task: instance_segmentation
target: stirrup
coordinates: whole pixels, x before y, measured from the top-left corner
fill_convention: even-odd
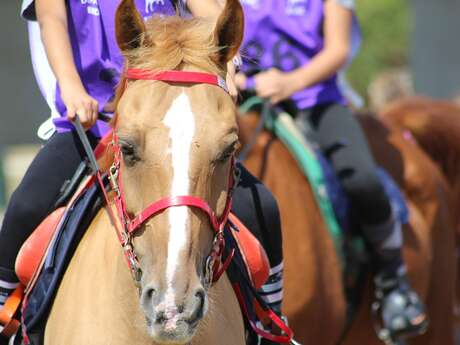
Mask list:
[[[20,307],[24,293],[24,287],[20,284],[7,299],[3,307],[0,311],[0,336],[3,336],[9,338],[16,334],[20,326],[20,322],[14,318],[18,311]]]
[[[406,281],[404,276],[384,280],[379,277],[375,279],[375,300],[372,305],[372,313],[374,328],[379,339],[388,345],[392,345],[403,344],[402,338],[416,336],[424,333],[428,326],[428,319],[422,303]],[[406,313],[410,312],[409,308],[413,308],[412,312],[420,311],[419,315],[412,318]],[[390,320],[384,320],[390,316],[392,316]],[[389,314],[384,315],[385,311]]]
[[[258,345],[262,345],[262,343],[267,341],[267,340],[258,335],[257,344]],[[293,337],[287,345],[302,345],[302,344],[298,342],[297,342]],[[281,315],[280,318],[288,327],[289,323],[287,318],[285,315]],[[275,344],[273,341],[271,343]],[[278,344],[280,343],[275,343]]]

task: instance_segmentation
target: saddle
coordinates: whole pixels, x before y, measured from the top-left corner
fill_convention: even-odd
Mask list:
[[[93,176],[86,176],[67,201],[65,206],[58,208],[45,219],[23,245],[16,260],[16,273],[20,280],[20,286],[8,300],[4,311],[0,315],[0,324],[5,325],[2,334],[10,336],[16,333],[20,326],[22,327],[21,335],[25,344],[39,345],[43,343],[44,329],[45,323],[57,290],[70,260],[87,228],[94,217],[103,205],[103,199],[98,185]],[[249,320],[256,320],[259,314],[255,311],[256,291],[268,280],[270,266],[264,249],[252,233],[234,214],[230,214],[226,234],[226,253],[235,255],[228,271],[242,308]],[[101,160],[108,147],[109,135],[101,141],[95,152],[97,157]],[[267,310],[266,306],[261,306],[257,301],[258,309]],[[110,166],[109,162],[105,162],[104,166]],[[236,249],[236,255],[231,249]],[[20,321],[17,314],[21,314]]]

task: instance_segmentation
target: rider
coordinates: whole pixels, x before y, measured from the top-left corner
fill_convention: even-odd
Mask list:
[[[269,100],[273,105],[288,100],[294,104],[295,118],[298,126],[305,135],[311,132],[323,151],[330,160],[356,212],[359,216],[363,234],[373,250],[377,264],[375,277],[376,297],[382,305],[382,318],[386,329],[390,331],[392,336],[416,334],[422,331],[427,324],[424,308],[416,294],[410,286],[406,277],[406,269],[401,252],[402,240],[401,224],[394,213],[376,172],[376,166],[361,128],[349,109],[337,82],[337,74],[347,61],[352,50],[351,35],[358,28],[354,10],[354,0],[242,0],[245,11],[245,37],[241,51],[244,58],[242,72],[235,79],[240,90],[255,90],[258,96]]]
[[[43,219],[51,212],[64,182],[72,177],[76,169],[85,157],[83,148],[69,120],[74,119],[77,114],[85,127],[91,144],[95,146],[99,140],[109,129],[105,123],[97,119],[99,112],[111,112],[111,102],[123,65],[123,59],[115,41],[115,12],[119,1],[107,0],[92,1],[40,0],[24,0],[21,13],[28,21],[33,63],[36,76],[41,90],[52,112],[52,119],[47,122],[40,132],[50,136],[28,169],[22,181],[10,199],[0,233],[0,312],[5,301],[18,284],[14,269],[15,259],[22,244]],[[276,202],[268,190],[241,166],[242,178],[235,192],[234,212],[257,233],[262,235],[263,245],[268,248],[272,269],[271,283],[282,284],[282,258],[280,220]],[[154,14],[173,15],[184,10],[185,0],[167,1],[135,0],[142,17],[147,18]],[[188,0],[186,4],[192,15],[217,18],[221,10],[218,0]],[[233,65],[229,63],[227,79],[229,87],[236,94],[232,72]],[[275,298],[269,295],[269,300],[277,306],[281,303],[281,294],[278,288]],[[0,332],[0,344],[6,343]]]

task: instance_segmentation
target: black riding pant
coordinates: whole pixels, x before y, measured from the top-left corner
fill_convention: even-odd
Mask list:
[[[9,202],[0,232],[0,268],[13,269],[16,257],[22,244],[47,215],[53,211],[53,207],[60,193],[61,188],[66,180],[70,179],[85,156],[84,150],[77,135],[72,132],[55,134],[42,148],[32,162],[18,187],[12,195]],[[90,132],[88,136],[91,143],[96,146],[97,140]]]
[[[22,244],[47,215],[53,211],[53,207],[60,193],[60,189],[65,181],[71,178],[85,156],[83,148],[77,135],[72,132],[55,134],[43,147],[33,161],[19,186],[11,197],[0,232],[0,269],[13,270],[16,257]],[[279,214],[276,202],[270,192],[265,188],[263,184],[250,174],[247,170],[240,166],[242,171],[241,180],[235,191],[233,211],[263,243],[269,255],[272,265],[278,264],[282,261],[281,246],[281,234]],[[88,133],[90,141],[94,147],[97,143],[97,139]]]
[[[330,161],[346,193],[350,198],[352,206],[359,215],[363,224],[372,226],[380,224],[388,220],[391,215],[391,206],[376,172],[376,165],[369,149],[367,141],[357,120],[348,108],[338,104],[328,104],[301,111],[296,115],[296,121],[302,132],[306,135],[312,134],[315,141],[319,144],[322,151]]]
[[[348,108],[338,104],[325,104],[301,111],[297,115],[296,120],[300,129],[307,135],[311,132],[314,138],[319,144],[323,152],[330,161],[346,193],[350,199],[351,205],[361,224],[362,233],[375,254],[376,266],[377,271],[390,276],[405,270],[401,251],[402,243],[402,232],[400,223],[393,214],[390,201],[376,172],[376,165],[369,149],[368,143],[358,122]]]

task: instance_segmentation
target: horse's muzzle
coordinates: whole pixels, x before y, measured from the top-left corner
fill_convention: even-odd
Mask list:
[[[171,343],[178,344],[184,344],[189,342],[194,335],[196,329],[206,312],[207,306],[207,297],[205,291],[202,287],[198,288],[187,296],[174,296],[169,293],[160,293],[150,286],[146,286],[141,293],[141,304],[144,311],[149,329],[149,333],[156,342],[163,344],[167,344]]]

